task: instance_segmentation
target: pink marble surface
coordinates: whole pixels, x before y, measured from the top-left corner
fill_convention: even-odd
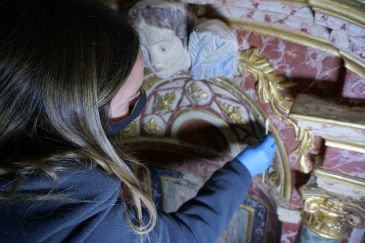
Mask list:
[[[365,99],[365,80],[363,79],[353,72],[347,69],[346,72],[345,80],[342,95],[344,97],[359,99]]]
[[[348,141],[350,141],[358,143],[365,143],[365,130],[363,129],[354,128],[340,125],[332,124],[324,124],[323,122],[317,121],[311,121],[303,119],[298,118],[297,121],[299,126],[305,128],[310,129],[314,135],[322,137],[332,138],[333,139],[343,141],[343,140]]]
[[[327,147],[323,164],[321,168],[348,175],[360,178],[365,179],[365,154],[346,150],[339,149],[335,148]]]
[[[346,31],[342,30],[333,30],[330,35],[330,40],[333,45],[334,46],[340,50],[346,53],[363,63],[365,63],[365,35],[362,35],[350,36]]]
[[[355,58],[361,62],[365,63],[365,29],[352,23],[346,21],[335,17],[320,13],[315,13],[315,22],[319,24],[327,27],[331,29],[331,31],[329,39],[333,45],[340,50],[350,55]]]
[[[339,18],[325,14],[316,12],[315,15],[315,23],[329,28],[333,30],[343,30],[349,34],[347,35],[354,36],[361,36],[365,35],[365,29],[359,26]]]
[[[252,9],[265,11],[275,13],[283,14],[302,18],[307,20],[310,22],[314,22],[314,18],[313,13],[310,8],[305,5],[296,3],[287,3],[271,1],[257,0],[219,0],[214,2],[215,6],[223,7],[224,6]]]
[[[221,7],[225,6],[243,8],[259,10],[267,11],[269,12],[289,15],[306,19],[310,22],[314,22],[314,18],[312,10],[304,4],[296,3],[287,3],[271,1],[259,0],[178,0],[178,2],[189,3],[201,5],[210,4]]]
[[[271,61],[278,74],[283,75],[289,78],[298,78],[302,80],[317,80],[336,81],[340,72],[341,62],[340,58],[331,54],[312,48],[270,36],[266,36],[238,29],[235,29],[237,36],[240,48],[245,49],[252,47],[256,47],[260,49],[260,53]]]
[[[286,13],[275,12],[275,8],[270,11],[265,10],[261,10],[258,8],[247,8],[240,5],[227,4],[223,5],[214,4],[213,6],[217,12],[225,18],[266,24],[278,27],[307,33],[311,35],[316,36],[322,39],[329,40],[329,32],[327,28],[317,24],[311,19],[307,17],[306,18],[296,15],[296,12],[294,11]]]
[[[250,9],[261,10],[269,12],[289,15],[306,19],[311,22],[314,22],[314,18],[313,13],[310,8],[305,5],[297,3],[287,3],[271,1],[257,0],[179,0],[183,2],[189,1],[191,3],[203,3],[201,2],[211,3],[215,6],[221,7],[225,6]]]
[[[300,224],[295,224],[283,223],[282,228],[282,232],[281,236],[280,243],[295,243],[295,241],[298,235],[300,228]]]

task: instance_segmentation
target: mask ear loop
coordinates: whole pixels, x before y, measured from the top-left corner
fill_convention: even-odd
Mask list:
[[[133,106],[131,113],[133,113],[136,108],[137,104],[140,100],[145,92],[142,88],[139,90],[139,94],[134,95],[134,99],[138,97],[139,97],[138,99]]]
[[[121,130],[136,118],[139,116],[140,112],[136,113],[137,108],[142,110],[145,105],[147,97],[146,96],[146,92],[141,87],[140,92],[140,96],[133,95],[133,97],[138,98],[138,99],[134,102],[132,110],[127,117],[115,120],[111,120],[111,134],[113,134],[113,127],[116,129]],[[124,122],[127,122],[127,125],[122,125],[126,123]]]

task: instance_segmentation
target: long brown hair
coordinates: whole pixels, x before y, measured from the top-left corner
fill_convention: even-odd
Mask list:
[[[141,165],[132,159],[125,160],[131,156],[116,148],[105,132],[108,126],[108,114],[110,101],[129,75],[135,63],[139,49],[139,41],[137,33],[127,23],[120,14],[95,1],[85,0],[5,0],[0,3],[0,177],[11,174],[26,175],[38,170],[55,177],[58,171],[77,161],[100,167],[110,174],[119,177],[128,190],[140,222],[136,225],[130,222],[131,226],[140,234],[149,232],[156,224],[156,210],[152,201],[146,194],[132,169]],[[146,207],[149,214],[149,222],[142,224],[142,206]]]

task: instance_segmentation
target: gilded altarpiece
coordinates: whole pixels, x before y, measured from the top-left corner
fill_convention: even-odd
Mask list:
[[[278,151],[273,167],[262,175],[255,177],[247,197],[218,242],[343,242],[357,243],[364,240],[365,216],[365,120],[360,118],[365,116],[365,62],[362,58],[365,28],[364,1],[317,1],[313,0],[285,1],[227,1],[191,0],[182,2],[193,3],[192,12],[198,15],[224,19],[234,31],[240,44],[239,63],[236,77],[230,79],[218,78],[206,80],[193,80],[188,72],[179,74],[169,79],[158,79],[146,68],[144,86],[148,96],[147,106],[140,117],[123,132],[120,141],[132,145],[141,160],[150,163],[152,184],[151,193],[158,207],[171,212],[183,202],[191,198],[210,175],[248,145],[255,143],[265,134],[264,123],[268,119],[270,125],[269,129],[277,141]],[[129,1],[123,1],[120,7],[127,6]]]

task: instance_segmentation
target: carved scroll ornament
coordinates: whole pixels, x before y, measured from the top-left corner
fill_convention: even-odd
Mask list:
[[[300,190],[305,201],[304,207],[301,215],[304,222],[311,230],[323,237],[330,239],[342,239],[349,235],[354,227],[359,228],[365,228],[365,206],[363,202],[354,201],[347,198],[339,198],[316,186],[312,185],[307,185],[300,189]]]
[[[299,170],[304,173],[309,173],[311,170],[311,164],[309,160],[309,152],[313,147],[314,135],[308,130],[300,127],[288,115],[293,102],[286,99],[282,92],[283,89],[295,86],[296,83],[288,81],[284,77],[276,75],[274,69],[269,61],[265,58],[259,55],[258,50],[259,49],[253,48],[245,51],[241,51],[239,58],[240,63],[239,68],[239,73],[247,73],[252,74],[256,82],[256,88],[258,97],[261,102],[269,104],[275,116],[287,124],[293,126],[295,131],[296,139],[299,143],[299,144],[295,152],[299,154]]]

